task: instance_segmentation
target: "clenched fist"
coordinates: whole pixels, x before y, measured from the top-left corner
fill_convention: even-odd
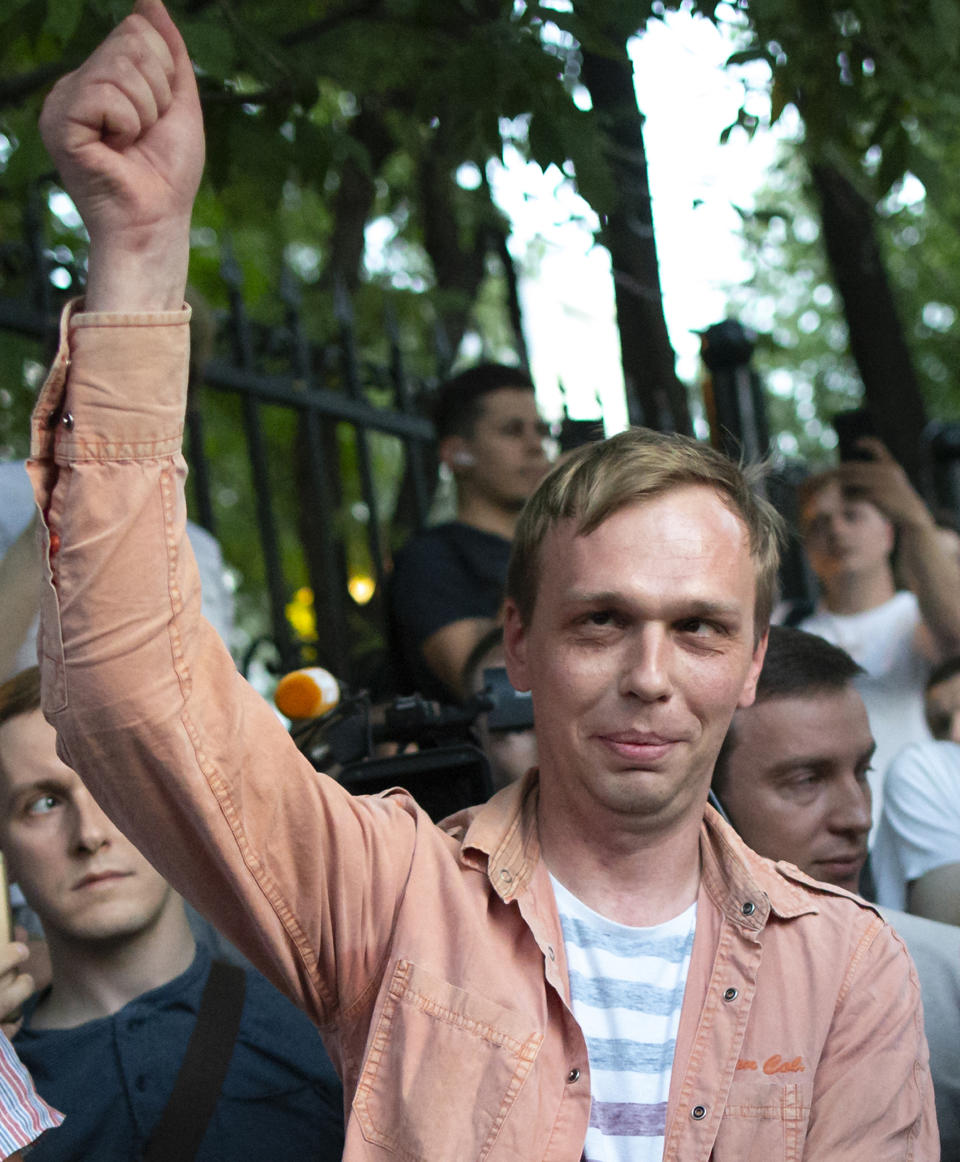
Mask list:
[[[192,206],[202,171],[204,151],[202,119],[193,68],[181,36],[160,0],[139,0],[135,9],[77,70],[63,77],[49,93],[40,118],[41,135],[90,234],[91,244],[86,308],[90,310],[170,309],[181,305],[189,250],[189,225]]]

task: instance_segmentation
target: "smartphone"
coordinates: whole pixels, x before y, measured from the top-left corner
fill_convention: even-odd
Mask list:
[[[0,946],[10,943],[13,939],[13,924],[9,890],[4,859],[0,853]]]
[[[857,442],[864,436],[878,437],[878,433],[871,414],[866,407],[837,413],[832,417],[832,424],[838,436],[838,453],[841,461],[860,460],[873,460],[871,452],[857,446]]]

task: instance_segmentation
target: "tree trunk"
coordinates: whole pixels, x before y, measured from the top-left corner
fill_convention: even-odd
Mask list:
[[[675,373],[675,357],[665,322],[642,128],[643,116],[637,107],[632,66],[626,53],[615,59],[583,51],[582,74],[599,121],[609,140],[609,161],[620,198],[603,222],[600,239],[610,252],[614,279],[617,317],[630,422],[687,433],[692,431],[685,388]]]
[[[465,229],[458,216],[454,199],[457,192],[453,175],[458,156],[446,148],[442,122],[425,146],[418,160],[418,186],[424,245],[433,267],[436,284],[436,305],[451,357],[455,358],[485,273],[486,231],[479,223],[474,230]]]
[[[836,168],[825,164],[813,164],[810,169],[819,200],[826,250],[833,276],[843,301],[851,349],[864,386],[865,400],[883,440],[916,485],[921,479],[921,435],[927,421],[913,365],[874,230],[874,212],[870,204]]]

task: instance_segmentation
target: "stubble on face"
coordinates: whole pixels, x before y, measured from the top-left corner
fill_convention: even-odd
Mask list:
[[[512,681],[533,694],[541,773],[541,809],[561,815],[572,828],[589,828],[595,842],[605,828],[630,832],[699,825],[713,763],[734,708],[751,700],[763,652],[754,643],[755,569],[744,524],[710,487],[686,486],[616,512],[588,536],[579,536],[571,520],[552,529],[540,552],[540,587],[530,625],[522,627],[517,610],[508,610],[506,636]]]

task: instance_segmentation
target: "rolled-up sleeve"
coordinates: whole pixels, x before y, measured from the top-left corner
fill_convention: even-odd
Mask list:
[[[324,1025],[368,983],[378,966],[409,867],[419,815],[404,799],[359,801],[313,769],[297,750],[269,705],[244,682],[216,633],[200,616],[200,582],[185,530],[185,463],[180,452],[189,349],[188,310],[131,316],[84,314],[71,309],[64,318],[60,346],[34,414],[31,475],[43,522],[46,582],[41,604],[40,653],[45,713],[57,730],[60,756],[79,773],[107,813],[184,896],[209,917],[261,970]]]

